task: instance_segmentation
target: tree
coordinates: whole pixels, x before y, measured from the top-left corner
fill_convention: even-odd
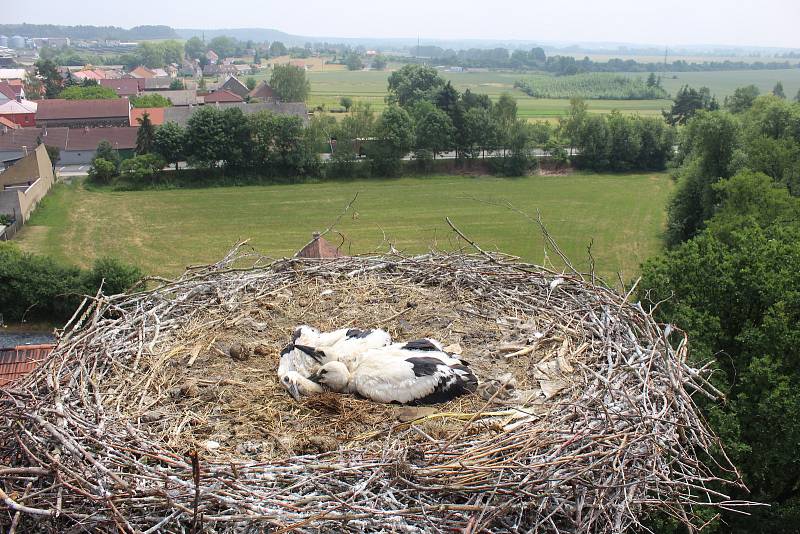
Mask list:
[[[738,170],[741,138],[738,122],[733,115],[720,111],[713,112],[701,111],[695,118],[689,121],[684,132],[679,155],[684,163],[678,174],[678,185],[668,207],[668,219],[666,236],[668,245],[674,246],[695,236],[704,228],[705,222],[710,218],[719,199],[713,185],[721,179],[729,178]]]
[[[595,170],[603,170],[608,168],[610,164],[611,152],[611,145],[609,129],[605,117],[597,115],[588,115],[580,124],[579,130],[574,134],[573,145],[579,152],[579,159],[581,166]]]
[[[443,111],[427,103],[431,108],[429,111],[419,115],[415,122],[415,135],[416,135],[415,146],[418,157],[422,154],[424,160],[424,155],[429,153],[435,160],[437,154],[450,149],[454,145],[455,130],[451,118]]]
[[[220,59],[229,58],[235,56],[238,44],[235,39],[224,35],[213,38],[209,43],[208,48],[216,53]]]
[[[69,100],[82,100],[105,99],[115,99],[119,97],[112,88],[98,85],[92,85],[88,86],[74,86],[68,87],[62,90],[59,97]]]
[[[224,123],[221,111],[214,106],[203,106],[191,115],[187,123],[185,138],[185,147],[187,160],[193,165],[208,168],[215,168],[223,158],[223,146],[227,140],[224,129]]]
[[[396,105],[391,105],[386,108],[377,122],[375,135],[377,139],[369,146],[368,155],[372,161],[374,172],[379,175],[394,175],[399,171],[402,158],[412,149],[414,137],[412,120],[408,112]]]
[[[179,162],[185,158],[185,130],[178,124],[174,122],[168,122],[157,128],[155,135],[153,146],[153,151],[159,155],[167,162],[175,165],[177,171]]]
[[[141,94],[143,95],[129,97],[133,108],[157,108],[170,107],[172,104],[169,99],[159,94]]]
[[[509,94],[504,91],[493,107],[493,112],[501,128],[508,129],[516,122],[517,116],[517,101]]]
[[[278,99],[285,102],[304,102],[307,98],[310,88],[310,84],[306,77],[305,71],[299,67],[287,64],[275,66],[270,79],[270,85]]]
[[[353,99],[348,96],[344,96],[340,98],[340,105],[344,108],[345,108],[346,113],[347,111],[348,113],[353,105]]]
[[[195,36],[187,40],[184,46],[185,53],[188,58],[193,59],[199,59],[205,55],[207,51],[207,49],[205,45],[201,39]]]
[[[147,154],[136,155],[135,157],[124,160],[121,165],[120,174],[136,182],[147,180],[152,180],[157,177],[165,166],[165,162],[158,154]]]
[[[88,172],[88,176],[91,181],[103,184],[107,184],[111,182],[114,177],[118,174],[116,167],[114,163],[103,158],[95,157],[92,161]]]
[[[288,52],[286,47],[281,41],[275,41],[270,44],[269,53],[270,57],[277,57],[286,55]]]
[[[784,90],[783,85],[781,81],[778,81],[773,89],[772,94],[777,97],[783,99],[787,98],[784,92]]]
[[[375,70],[383,70],[387,67],[388,63],[386,56],[378,55],[373,58],[372,63],[372,68]]]
[[[360,56],[356,53],[352,53],[347,56],[345,63],[349,71],[356,71],[363,70],[364,66]]]
[[[137,131],[136,148],[136,154],[139,155],[147,154],[151,152],[154,146],[155,128],[147,111],[140,117],[136,119],[140,126]]]
[[[798,89],[798,91],[795,97],[794,96],[794,101],[798,103],[800,103],[800,89]]]
[[[482,151],[488,148],[492,148],[495,143],[497,136],[496,124],[489,110],[479,106],[467,109],[464,113],[461,124],[456,135],[456,141],[462,155],[471,159],[476,158],[480,155]]]
[[[566,119],[561,122],[561,128],[569,141],[573,147],[577,145],[579,134],[582,130],[585,122],[588,116],[588,107],[585,101],[580,98],[571,98],[569,112]]]
[[[247,77],[245,81],[246,86],[250,91],[254,90],[257,84],[256,78],[252,77]]]
[[[170,84],[169,89],[172,90],[183,90],[185,89],[185,85],[182,79],[174,79]]]
[[[683,125],[699,111],[703,110],[712,111],[719,109],[718,101],[712,96],[708,87],[702,87],[698,90],[684,86],[679,91],[675,98],[672,106],[669,112],[663,112],[664,117],[667,122],[672,125]]]
[[[433,67],[409,64],[391,74],[389,78],[387,102],[391,104],[397,104],[402,107],[408,107],[421,100],[431,100],[445,84],[444,80]]]
[[[121,160],[119,153],[108,141],[100,141],[96,150],[94,158],[100,158],[112,163],[114,166],[114,174],[118,172]]]
[[[731,113],[740,113],[750,109],[760,92],[758,88],[754,85],[748,85],[748,86],[737,88],[731,96],[725,98],[725,106]]]
[[[56,98],[60,93],[62,85],[62,79],[57,66],[52,60],[38,60],[35,64],[38,74],[43,80],[46,98]]]
[[[651,72],[648,77],[646,83],[647,87],[656,87],[659,85],[659,81],[654,73]]]

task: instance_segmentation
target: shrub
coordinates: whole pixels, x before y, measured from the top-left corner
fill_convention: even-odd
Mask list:
[[[137,181],[152,180],[158,177],[159,174],[167,163],[160,156],[153,154],[144,154],[126,160],[122,162],[120,171],[123,176],[132,180]]]
[[[94,182],[104,184],[109,184],[117,174],[117,169],[114,163],[103,158],[95,157],[92,162],[92,164],[88,172],[89,179]]]

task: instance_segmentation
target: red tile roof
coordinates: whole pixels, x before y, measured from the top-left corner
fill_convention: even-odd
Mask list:
[[[8,98],[11,99],[16,99],[19,93],[20,86],[12,85],[7,82],[0,82],[0,92]]]
[[[36,121],[47,120],[79,119],[98,118],[108,118],[129,117],[130,104],[128,100],[124,98],[116,99],[78,100],[54,99],[40,100],[36,117]]]
[[[312,242],[307,245],[296,254],[296,257],[304,258],[323,259],[337,258],[343,256],[339,250],[318,234],[314,234]]]
[[[241,102],[243,101],[242,97],[227,90],[218,90],[204,97],[204,101],[206,104],[213,103]]]
[[[134,127],[140,127],[138,120],[140,118],[147,112],[153,125],[162,125],[164,122],[164,108],[133,108],[131,111],[131,116],[130,125]]]
[[[249,93],[249,96],[253,98],[259,98],[263,100],[267,100],[275,98],[274,92],[270,85],[265,81],[263,81]]]
[[[49,344],[47,345],[40,345],[20,346],[10,349],[0,349],[0,387],[5,387],[23,377],[34,369],[48,357],[54,346]]]
[[[131,75],[138,78],[152,78],[157,75],[151,70],[143,66],[138,66],[130,72]]]
[[[123,78],[119,79],[104,79],[100,80],[100,85],[106,87],[112,88],[120,97],[137,95],[140,90],[140,84],[138,79],[132,78]]]
[[[15,129],[17,129],[21,127],[17,124],[4,117],[0,116],[0,125],[10,128]]]
[[[21,150],[22,145],[31,150],[37,146],[39,140],[46,145],[57,147],[62,150],[94,150],[100,142],[104,140],[109,142],[116,148],[122,150],[135,148],[138,128],[132,127],[73,128],[59,127],[52,127],[48,128],[20,128],[3,133],[0,129],[0,150]]]

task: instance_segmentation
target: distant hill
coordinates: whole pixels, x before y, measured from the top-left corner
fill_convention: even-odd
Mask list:
[[[203,37],[207,40],[220,36],[226,36],[235,38],[241,41],[245,41],[252,40],[256,42],[273,41],[279,41],[289,45],[303,45],[307,42],[319,42],[320,38],[315,38],[293,35],[273,29],[259,28],[238,28],[234,29],[175,29],[176,33],[183,39],[188,39],[192,37]],[[338,40],[335,42],[342,42],[342,40]]]
[[[128,29],[112,26],[90,26],[86,25],[68,26],[45,24],[0,24],[0,34],[8,36],[19,35],[25,37],[66,37],[72,39],[108,39],[128,41],[141,40],[181,38],[174,29],[168,26],[159,25],[151,26],[138,26]]]

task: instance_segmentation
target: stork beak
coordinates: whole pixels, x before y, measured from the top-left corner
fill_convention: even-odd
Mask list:
[[[288,393],[290,394],[295,401],[300,401],[301,397],[298,386],[294,383],[290,383],[287,388]]]
[[[318,373],[315,373],[310,376],[309,377],[308,379],[313,382],[319,384],[322,377],[323,376]]]

